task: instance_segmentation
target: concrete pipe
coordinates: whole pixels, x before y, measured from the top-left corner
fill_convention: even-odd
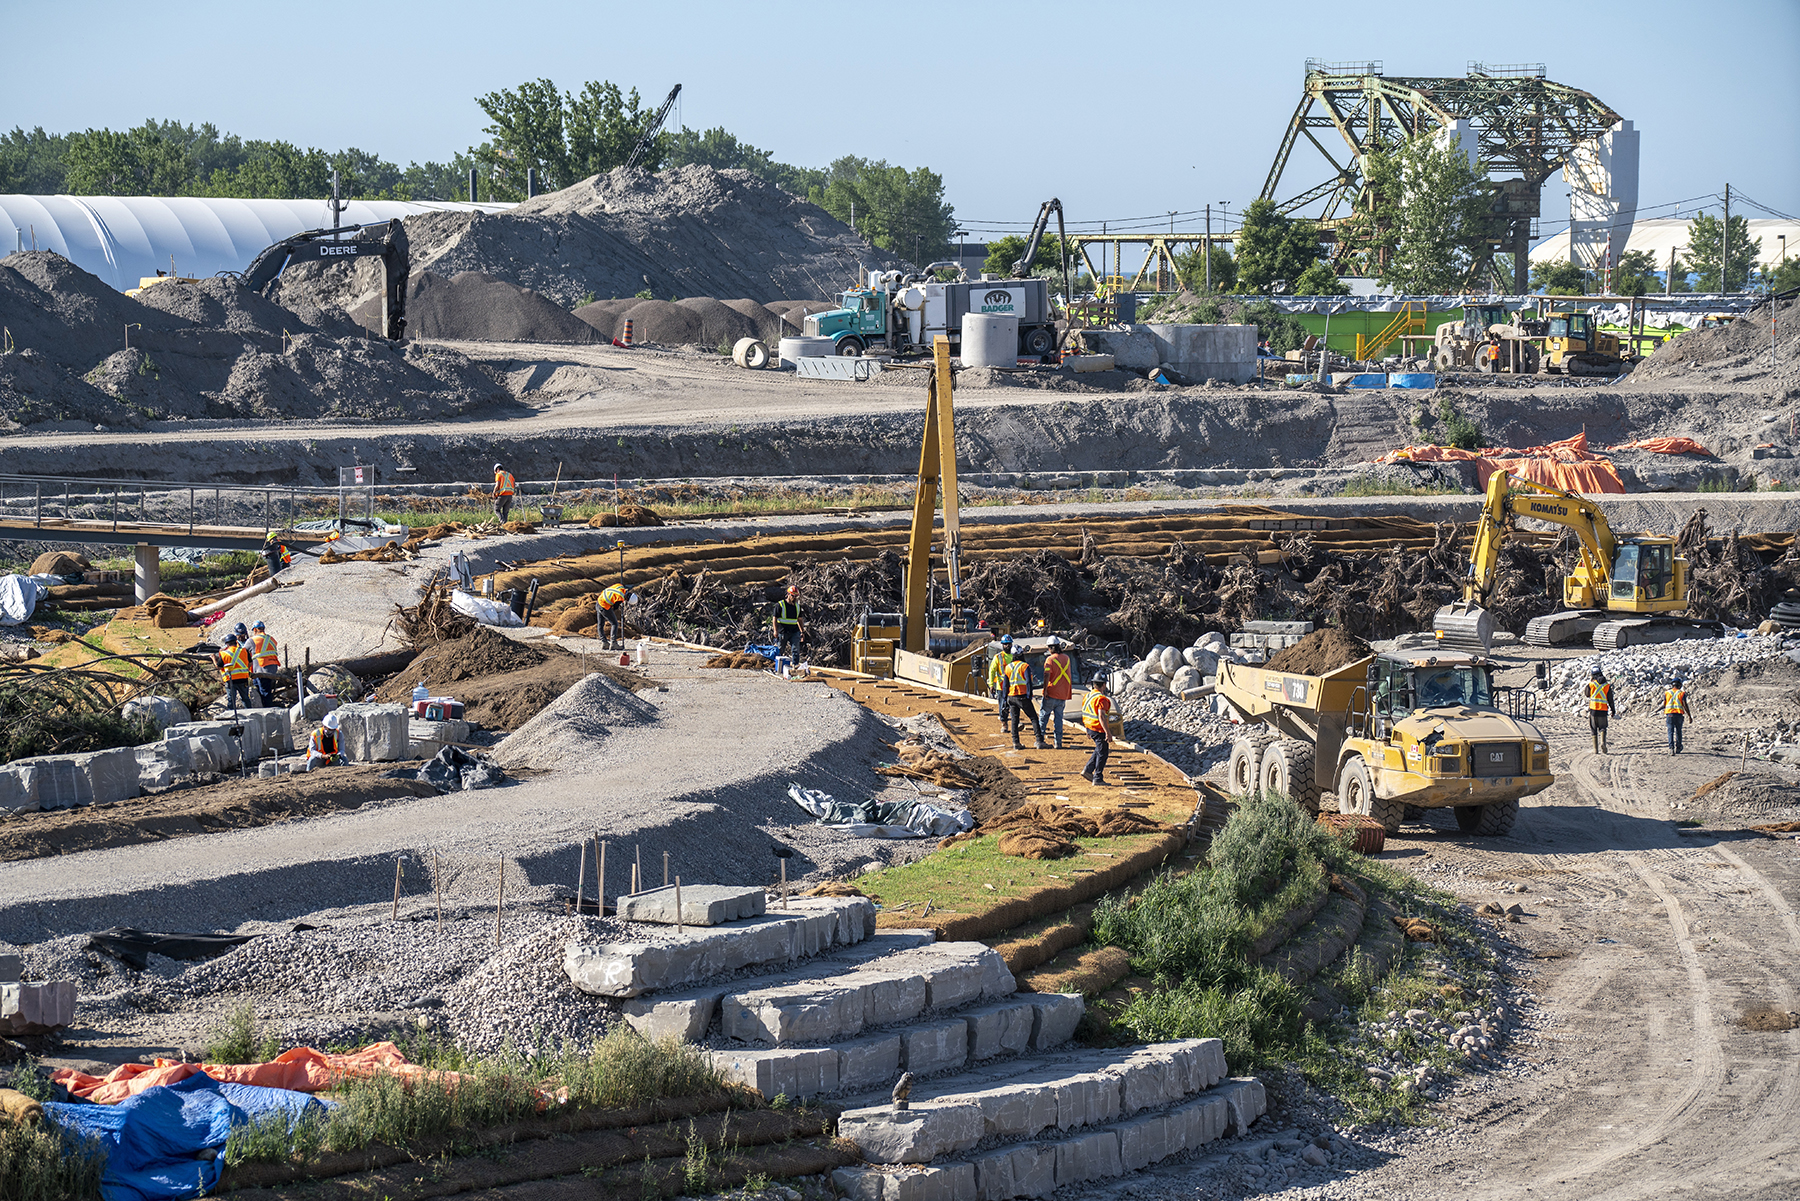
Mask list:
[[[964,367],[1014,367],[1017,363],[1019,352],[1019,322],[1016,316],[989,315],[969,313],[963,316],[960,355]]]
[[[834,340],[830,337],[801,335],[781,338],[778,343],[778,356],[780,364],[788,364],[802,357],[826,357],[834,355],[836,349]]]
[[[736,364],[747,369],[761,370],[768,365],[770,356],[766,344],[753,336],[738,339],[733,348],[733,359]]]

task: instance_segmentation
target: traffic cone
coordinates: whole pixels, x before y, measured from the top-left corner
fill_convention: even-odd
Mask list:
[[[623,326],[622,341],[623,345],[629,347],[633,345],[633,323],[631,319],[626,319]]]

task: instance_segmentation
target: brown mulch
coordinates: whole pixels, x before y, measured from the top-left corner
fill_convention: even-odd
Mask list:
[[[1061,954],[1043,966],[1024,973],[1016,980],[1021,990],[1043,993],[1076,993],[1092,996],[1105,991],[1130,973],[1130,957],[1128,952],[1118,946],[1103,946],[1098,948],[1072,949]]]
[[[404,561],[414,557],[414,552],[392,540],[380,546],[345,554],[328,545],[318,556],[318,563],[329,565],[350,561],[391,563]]]
[[[804,895],[813,896],[858,897],[867,895],[855,886],[842,881],[829,881],[813,887]]]
[[[1036,859],[1053,859],[1075,853],[1077,849],[1073,839],[1080,837],[1113,837],[1154,832],[1171,832],[1177,829],[1127,809],[1079,809],[1043,801],[1033,801],[1017,807],[998,819],[984,823],[982,828],[988,832],[1000,831],[997,848],[1003,854]]]
[[[46,574],[64,576],[83,572],[91,566],[89,559],[84,556],[64,551],[50,551],[39,555],[33,562],[28,573],[36,576]]]
[[[1400,929],[1410,941],[1425,942],[1440,942],[1438,933],[1433,926],[1421,919],[1396,916],[1391,919],[1396,927]]]
[[[588,521],[589,528],[634,527],[659,526],[665,524],[658,513],[647,507],[629,503],[620,507],[617,513],[599,513]]]
[[[715,655],[703,662],[702,667],[713,668],[755,670],[763,670],[770,666],[770,661],[759,655],[751,652],[733,652]]]
[[[900,763],[876,767],[878,774],[899,778],[906,778],[930,782],[946,788],[979,790],[985,780],[984,775],[963,767],[972,760],[958,758],[936,751],[920,752],[917,746],[903,743],[897,749],[902,758]]]
[[[1703,797],[1723,786],[1738,774],[1733,771],[1727,771],[1702,785],[1696,789],[1694,794],[1695,798]]]
[[[1373,654],[1372,648],[1364,640],[1337,627],[1326,627],[1304,636],[1298,643],[1280,650],[1265,663],[1266,669],[1305,675],[1322,675]]]

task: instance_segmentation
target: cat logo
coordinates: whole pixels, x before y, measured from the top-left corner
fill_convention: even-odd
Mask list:
[[[1490,762],[1495,763],[1505,763],[1507,759],[1505,752],[1495,751],[1490,751],[1489,756]]]

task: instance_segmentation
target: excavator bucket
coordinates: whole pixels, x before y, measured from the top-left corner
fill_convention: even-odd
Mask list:
[[[1496,628],[1492,615],[1484,608],[1471,602],[1461,601],[1442,606],[1435,614],[1433,629],[1435,635],[1444,646],[1472,652],[1491,653]]]

